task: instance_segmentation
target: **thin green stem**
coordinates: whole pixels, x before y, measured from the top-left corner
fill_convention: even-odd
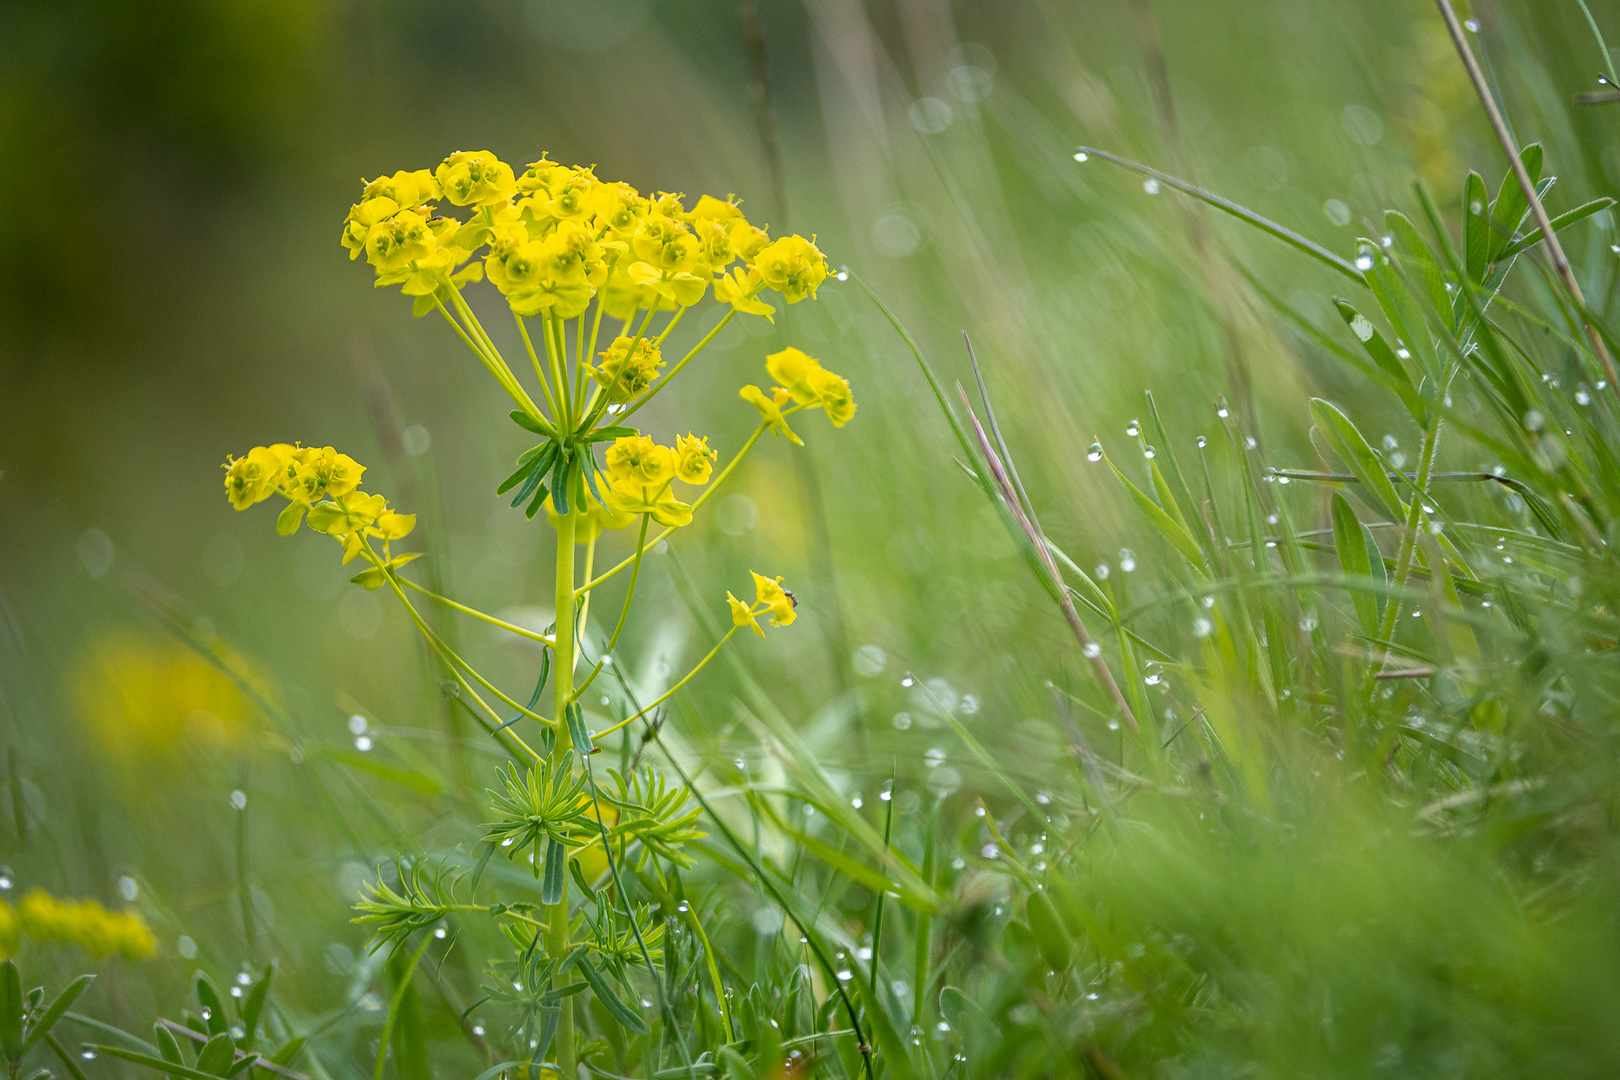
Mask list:
[[[435,295],[435,305],[445,319],[480,360],[502,388],[515,403],[549,434],[553,434],[555,429],[511,373],[509,369],[497,354],[493,355],[471,337],[454,316],[446,309],[441,301]],[[464,301],[453,291],[458,301],[458,310],[466,307]]]
[[[524,319],[515,312],[513,314],[543,393],[554,415],[561,421],[561,412],[556,401],[551,392],[550,385],[528,332]]]
[[[739,626],[733,625],[707,655],[685,676],[662,695],[635,714],[620,722],[594,734],[592,739],[599,739],[612,734],[652,711],[681,689],[707,665],[738,630]]]
[[[737,313],[734,307],[672,368],[633,406],[617,419],[622,424],[660,393],[698,353],[709,344]]]
[[[1402,608],[1399,598],[1409,576],[1423,514],[1423,501],[1426,495],[1442,422],[1437,411],[1424,434],[1414,494],[1409,505],[1397,557],[1394,583],[1379,628],[1378,641],[1391,642]],[[1368,691],[1370,695],[1377,672],[1381,670],[1390,650],[1386,647],[1380,661],[1368,670]],[[1443,385],[1449,385],[1449,377]]]
[[[437,602],[514,634],[550,647],[553,643],[552,638],[505,621],[436,593],[408,579],[400,577],[400,582],[407,587]]]
[[[646,536],[651,516],[643,513],[636,553],[633,557],[632,576],[616,626],[599,660],[573,696],[573,700],[578,701],[609,660],[625,626],[637,585]],[[585,577],[589,578],[590,574],[587,566]],[[587,604],[591,594],[587,593]]]
[[[556,642],[554,649],[554,711],[559,718],[565,718],[572,701],[574,661],[574,606],[576,595],[574,584],[574,551],[580,513],[576,508],[556,521],[557,543],[555,586]],[[572,1079],[577,1072],[573,1005],[571,1000],[563,1000],[556,1036],[556,1059],[563,1076]],[[569,909],[566,888],[561,901],[547,908],[548,945],[551,956],[560,962],[570,952]],[[558,725],[551,753],[551,764],[554,770],[563,766],[564,757],[573,745],[568,723]]]

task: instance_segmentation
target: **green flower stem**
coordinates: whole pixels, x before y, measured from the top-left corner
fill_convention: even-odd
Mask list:
[[[671,319],[652,344],[656,347],[660,347],[664,341],[680,321],[689,308],[682,307],[678,309]]]
[[[514,312],[513,314],[543,393],[554,416],[561,417],[561,412],[551,392],[549,381],[542,366],[529,334],[523,317]]]
[[[572,701],[575,652],[574,606],[576,597],[574,578],[574,550],[580,513],[576,508],[556,521],[557,543],[555,587],[554,711],[557,717],[563,718]],[[572,1080],[576,1073],[573,1001],[568,999],[562,1002],[555,1043],[557,1064],[565,1078]],[[570,952],[569,909],[566,893],[560,902],[547,908],[547,947],[552,957],[559,961]],[[568,724],[562,723],[557,726],[551,753],[552,769],[563,766],[564,756],[573,746]]]
[[[401,584],[437,602],[514,634],[542,644],[548,647],[553,646],[553,640],[544,635],[505,621],[436,593],[408,579],[399,577]]]
[[[452,289],[451,294],[458,314],[483,345],[476,344],[455,320],[451,319],[452,323],[480,358],[497,382],[522,409],[544,427],[551,426],[527,392],[516,379],[458,290]],[[446,318],[451,318],[436,296],[434,301]]]
[[[643,513],[636,553],[633,557],[632,575],[619,619],[600,659],[573,695],[573,700],[578,701],[608,661],[625,626],[637,585],[646,536],[651,516]],[[585,573],[586,580],[590,578],[589,561]],[[591,593],[586,592],[586,601],[588,605]]]
[[[600,739],[618,731],[651,712],[681,689],[713,659],[740,627],[733,625],[721,639],[699,663],[685,676],[661,696],[632,716],[593,735],[593,739]]]
[[[651,388],[645,396],[616,420],[620,423],[625,423],[631,416],[654,398],[699,352],[706,347],[737,313],[734,307],[669,371]]]
[[[553,321],[548,312],[542,318],[543,336],[547,354],[553,390],[558,404],[558,427],[563,430],[569,430],[572,426],[571,402],[566,391],[566,382],[557,352],[556,342],[552,332]]]

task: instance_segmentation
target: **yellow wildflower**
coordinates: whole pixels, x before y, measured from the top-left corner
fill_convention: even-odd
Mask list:
[[[809,389],[818,395],[819,403],[834,426],[841,427],[853,417],[856,407],[848,380],[824,368],[818,367],[808,378]]]
[[[774,322],[775,308],[757,297],[757,291],[761,286],[751,281],[742,269],[727,274],[722,272],[714,279],[715,298],[720,302],[730,304],[737,312],[763,315],[769,322]]]
[[[436,170],[435,177],[446,199],[457,206],[482,205],[501,202],[511,198],[518,190],[512,168],[487,151],[455,152],[445,159]]]
[[[706,438],[690,434],[678,437],[674,450],[676,475],[683,482],[694,485],[706,484],[710,477],[713,463],[717,458],[717,453],[708,447]]]
[[[735,627],[749,626],[759,636],[764,637],[764,632],[756,620],[763,615],[770,615],[772,626],[783,627],[791,624],[796,618],[797,598],[781,586],[781,576],[772,579],[751,571],[757,597],[752,605],[745,604],[728,591],[727,598]]]
[[[366,182],[362,196],[362,201],[380,198],[390,199],[401,208],[413,208],[440,197],[442,192],[439,183],[431,171],[424,169],[412,171],[398,171],[391,176],[385,176]]]
[[[619,335],[608,349],[600,353],[600,364],[587,369],[593,379],[608,392],[610,403],[628,402],[641,395],[657,379],[663,363],[660,351],[651,341],[645,338],[632,342],[631,338]]]
[[[517,191],[525,193],[547,190],[556,175],[568,167],[549,160],[545,153],[540,160],[529,164],[525,172],[516,178]]]
[[[240,511],[266,498],[276,490],[284,466],[293,453],[294,448],[285,444],[278,444],[271,447],[255,447],[243,458],[228,458],[223,467],[226,471],[225,486],[232,506]]]
[[[174,639],[120,631],[99,636],[74,663],[69,680],[74,708],[98,743],[113,757],[170,756],[181,739],[235,741],[254,725],[255,710],[242,688],[243,683],[268,696],[274,693],[263,675],[235,653],[216,653],[216,663]],[[133,770],[131,776],[143,775],[143,770]]]
[[[729,200],[723,201],[708,195],[702,195],[692,210],[685,215],[689,221],[705,220],[730,223],[742,219],[742,214],[737,204]]]
[[[156,938],[138,915],[108,911],[94,900],[72,901],[59,900],[40,890],[34,890],[24,897],[17,908],[17,921],[23,934],[35,940],[80,945],[97,957],[117,953],[131,960],[148,958],[156,952]]]
[[[675,455],[669,447],[661,446],[648,436],[636,435],[618,438],[604,455],[608,471],[615,481],[624,480],[643,485],[655,486],[667,484],[675,475]]]
[[[334,497],[348,494],[357,488],[366,469],[346,454],[337,453],[333,447],[299,449],[293,454],[284,474],[282,490],[292,501],[308,504],[324,497]]]
[[[411,262],[428,257],[435,249],[437,239],[430,228],[427,217],[415,210],[403,210],[371,227],[366,237],[365,245],[368,261],[382,273],[407,269]]]
[[[795,303],[807,296],[814,297],[817,289],[829,272],[825,258],[813,242],[796,234],[773,242],[760,250],[753,263],[754,271],[766,285],[782,294],[788,303]]]
[[[350,253],[350,260],[356,259],[365,250],[369,234],[376,224],[387,219],[402,209],[401,205],[391,198],[381,196],[364,199],[352,206],[345,220],[341,243]]]
[[[856,408],[848,381],[822,367],[816,359],[792,346],[767,357],[767,370],[798,404],[807,408],[822,407],[835,427],[842,427],[853,415]]]
[[[789,428],[781,408],[792,400],[791,395],[782,387],[774,387],[772,398],[767,398],[758,386],[750,384],[739,389],[739,396],[754,405],[775,435],[786,438],[797,445],[803,445],[802,440]]]
[[[670,484],[667,479],[659,483],[645,483],[632,476],[613,476],[606,494],[608,508],[622,514],[649,514],[656,523],[668,527],[681,527],[689,524],[692,518],[693,508],[675,497],[670,490]]]

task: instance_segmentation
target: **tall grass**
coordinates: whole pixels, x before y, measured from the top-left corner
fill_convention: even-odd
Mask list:
[[[660,786],[628,796],[682,827],[667,850],[623,848],[606,881],[569,880],[564,897],[603,949],[570,985],[582,1071],[609,1077],[1551,1075],[1608,1076],[1619,1059],[1614,794],[1620,419],[1612,356],[1613,210],[1564,196],[1572,175],[1602,176],[1601,108],[1534,98],[1556,140],[1511,148],[1522,169],[1428,175],[1337,241],[1224,195],[1192,145],[1123,154],[1128,133],[1095,124],[1078,150],[1012,90],[997,90],[973,121],[998,124],[1047,198],[1083,197],[1082,257],[1121,266],[1090,297],[1124,304],[1131,344],[1157,319],[1173,365],[1220,358],[1219,398],[1166,378],[1094,443],[1064,342],[1086,319],[1030,315],[1019,289],[1058,294],[1030,229],[1028,281],[970,263],[978,310],[946,310],[898,277],[859,265],[812,332],[880,359],[859,422],[881,424],[884,491],[819,460],[808,474],[825,501],[796,511],[801,537],[861,530],[815,563],[805,621],[842,648],[827,658],[802,645],[771,665],[723,654],[714,686],[677,694],[662,725],[633,724],[600,747],[591,784],[650,765]],[[409,724],[346,698],[360,744],[333,732],[291,671],[266,671],[183,603],[146,582],[139,599],[264,719],[247,743],[232,725],[194,745],[244,795],[240,805],[182,791],[151,824],[206,818],[229,843],[171,856],[184,870],[142,874],[136,905],[166,939],[190,943],[151,986],[118,969],[54,1027],[65,1054],[37,1038],[25,1062],[92,1076],[124,1062],[191,1077],[228,1075],[249,1053],[311,1078],[541,1073],[554,1057],[557,956],[498,928],[491,906],[528,916],[546,901],[538,875],[486,855],[485,826],[528,796],[495,779],[507,755],[473,728],[427,654],[408,687]],[[636,641],[646,657],[602,677],[601,714],[634,716],[676,653],[703,655],[720,636],[708,580],[734,540],[709,532],[706,545],[649,554],[648,581],[672,615]],[[52,859],[100,859],[122,833],[82,806],[78,835],[11,765],[13,864],[41,879]],[[1012,208],[961,187],[975,163],[924,144],[973,245],[1020,235]],[[24,1041],[51,997],[24,1006],[34,980],[66,985],[67,960],[30,944],[13,1008]],[[1494,77],[1539,76],[1509,26]],[[332,876],[373,921],[340,940]],[[1265,359],[1295,357],[1319,396],[1292,395]],[[505,683],[533,679],[534,656],[489,651]],[[1084,379],[1135,383],[1144,366],[1125,354]],[[868,547],[920,586],[892,597]],[[1538,231],[1538,201],[1563,240],[1569,275]],[[794,487],[778,470],[747,489],[757,501]],[[145,796],[125,777],[99,797],[136,807]],[[1152,196],[1167,204],[1151,226],[1126,207]],[[185,709],[223,713],[210,684]],[[822,599],[843,584],[850,626]],[[1273,248],[1248,248],[1225,216]]]

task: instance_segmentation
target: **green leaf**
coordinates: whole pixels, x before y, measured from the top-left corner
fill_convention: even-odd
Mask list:
[[[1335,452],[1350,468],[1360,481],[1369,500],[1393,521],[1405,521],[1405,508],[1389,478],[1384,464],[1355,426],[1336,406],[1320,398],[1312,398],[1309,407],[1313,422]]]
[[[548,436],[554,433],[550,425],[543,425],[523,410],[512,410],[509,414],[510,419],[519,426],[534,433]]]
[[[1336,491],[1332,498],[1331,514],[1335,545],[1341,568],[1348,577],[1372,577],[1372,565],[1367,545],[1372,535],[1355,515],[1347,500]],[[1352,591],[1352,599],[1365,635],[1370,638],[1378,637],[1379,619],[1379,605],[1377,596],[1365,590],[1357,589]],[[1384,577],[1381,557],[1378,562],[1380,580]]]
[[[198,1069],[165,1061],[163,1058],[107,1045],[95,1045],[94,1050],[99,1054],[109,1056],[132,1062],[174,1077],[181,1077],[187,1080],[217,1080],[218,1074],[208,1073]]]
[[[970,1045],[994,1034],[994,1025],[979,1005],[961,990],[953,986],[947,986],[940,992],[939,1001],[941,1014],[962,1039]]]
[[[544,875],[541,888],[541,902],[550,905],[558,904],[562,901],[565,890],[566,878],[565,872],[566,856],[566,846],[553,838],[548,838],[544,858]]]
[[[1412,388],[1410,376],[1401,360],[1375,325],[1352,305],[1341,299],[1335,299],[1335,306],[1344,321],[1368,354],[1379,367],[1406,387]]]
[[[301,1050],[306,1040],[304,1036],[295,1036],[277,1050],[270,1060],[276,1065],[288,1066]]]
[[[303,503],[291,502],[277,516],[276,530],[279,535],[288,536],[295,533],[302,522],[306,507]]]
[[[568,729],[574,747],[581,755],[590,754],[595,747],[584,720],[582,706],[575,701],[567,706],[565,712]]]
[[[8,1061],[17,1061],[21,1056],[23,1045],[23,1022],[24,1000],[19,972],[14,962],[9,959],[0,964],[0,1046]]]
[[[63,1015],[96,978],[92,973],[79,976],[62,991],[43,1014],[33,1023],[22,1046],[23,1054],[50,1031]]]
[[[1464,237],[1464,261],[1469,279],[1477,285],[1483,284],[1490,267],[1495,242],[1491,234],[1486,188],[1482,177],[1476,172],[1470,171],[1464,185],[1463,202]]]
[[[1111,458],[1104,457],[1110,468],[1152,524],[1196,567],[1202,569],[1204,565],[1203,551],[1188,531],[1125,476],[1114,464]]]
[[[1368,283],[1386,318],[1395,330],[1400,342],[1415,359],[1415,365],[1420,372],[1433,377],[1438,374],[1437,358],[1422,308],[1391,260],[1388,254],[1378,249],[1371,241],[1363,240],[1360,249],[1362,258],[1370,258],[1374,264],[1367,274]]]
[[[646,1034],[647,1028],[641,1016],[621,1000],[604,977],[585,956],[580,956],[576,962],[578,968],[584,976],[598,1000],[621,1025],[636,1034]]]
[[[198,1071],[215,1076],[227,1076],[229,1068],[235,1059],[236,1050],[234,1042],[226,1031],[215,1034],[210,1038],[198,1055],[196,1066]],[[210,1016],[208,1023],[212,1024],[215,1017]],[[215,1013],[222,1021],[224,1017],[219,1013]]]
[[[548,483],[552,493],[555,508],[558,515],[566,516],[571,512],[568,500],[568,491],[567,484],[570,461],[567,451],[556,454]]]
[[[1604,197],[1588,202],[1549,220],[1555,234],[1568,226],[1607,209],[1615,204],[1615,199]],[[1503,259],[1511,257],[1540,242],[1542,238],[1542,231],[1539,227],[1517,241],[1511,242],[1501,253],[1499,257]]]
[[[382,567],[371,567],[349,579],[350,583],[356,584],[373,591],[380,588],[387,580],[387,576]],[[420,557],[424,553],[418,552],[411,552],[402,554],[391,559],[385,564],[388,568],[395,569]]]
[[[242,1046],[251,1047],[257,1039],[256,1035],[259,1019],[267,999],[273,973],[273,966],[267,965],[261,978],[248,993],[242,1003],[240,1014],[245,1032]]]
[[[172,1032],[162,1024],[154,1024],[154,1036],[163,1059],[174,1064],[184,1066],[186,1062],[178,1041]],[[176,1074],[170,1073],[171,1078],[176,1078]]]
[[[1037,946],[1047,966],[1060,975],[1066,972],[1072,960],[1072,944],[1071,937],[1061,920],[1048,894],[1043,890],[1038,889],[1030,893],[1026,903],[1027,918]]]
[[[1501,261],[1501,252],[1512,242],[1512,238],[1529,210],[1529,204],[1511,167],[1504,177],[1491,208],[1493,239],[1493,251],[1492,262]],[[1543,163],[1543,151],[1539,143],[1533,143],[1520,149],[1520,158],[1533,184],[1538,183]]]
[[[432,294],[413,296],[411,313],[414,318],[420,318],[434,310],[436,306],[435,298]]]
[[[227,1078],[236,1077],[244,1072],[259,1060],[258,1054],[246,1054],[229,1065],[225,1074]]]
[[[1395,249],[1403,267],[1423,289],[1432,308],[1449,322],[1453,305],[1451,295],[1446,288],[1445,278],[1435,257],[1428,244],[1410,220],[1398,211],[1387,211],[1385,217],[1386,228],[1395,241]]]

